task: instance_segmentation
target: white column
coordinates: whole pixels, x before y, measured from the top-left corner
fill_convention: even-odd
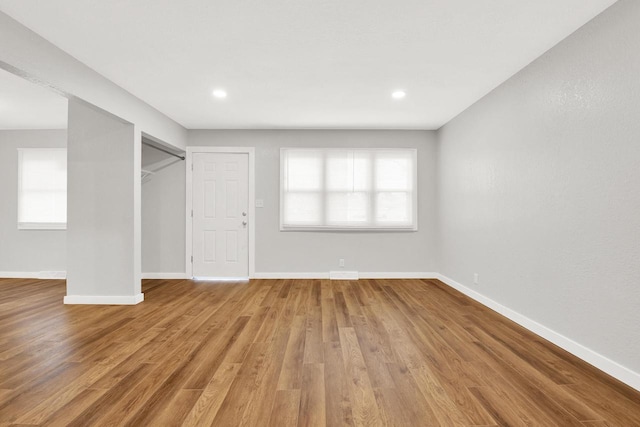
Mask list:
[[[140,159],[141,153],[141,135],[134,125],[83,101],[71,99],[69,103],[68,138],[67,286],[66,304],[137,304],[143,300],[141,289]]]

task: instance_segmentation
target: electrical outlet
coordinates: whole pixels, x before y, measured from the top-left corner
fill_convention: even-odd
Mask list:
[[[473,279],[473,283],[476,285],[480,284],[479,283],[479,275],[478,273],[474,273]]]
[[[344,268],[345,266],[345,260],[343,259],[339,259],[339,267]]]

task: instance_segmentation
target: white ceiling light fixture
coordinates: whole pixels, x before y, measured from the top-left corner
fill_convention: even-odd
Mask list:
[[[401,90],[397,90],[392,93],[392,98],[397,99],[402,99],[406,97],[406,92],[405,92]]]
[[[213,90],[212,94],[215,98],[222,99],[226,98],[227,97],[227,93],[225,90],[221,89],[217,89]]]

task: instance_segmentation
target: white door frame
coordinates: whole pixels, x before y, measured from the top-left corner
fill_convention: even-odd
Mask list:
[[[193,222],[191,214],[193,207],[192,183],[193,175],[193,154],[198,153],[229,153],[248,154],[248,200],[249,223],[248,244],[248,254],[249,278],[254,278],[255,274],[255,230],[256,226],[255,213],[255,151],[254,147],[229,147],[207,146],[191,146],[186,148],[186,231],[185,235],[186,239],[185,256],[186,274],[189,279],[193,277],[192,251],[193,233]]]

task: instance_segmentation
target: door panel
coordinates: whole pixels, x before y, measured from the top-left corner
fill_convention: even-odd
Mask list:
[[[211,230],[207,231],[203,231],[204,244],[203,260],[206,262],[215,262],[216,258],[215,256],[216,254],[215,236],[216,232]]]
[[[248,261],[248,230],[250,226],[248,214],[248,154],[230,153],[194,153],[193,158],[192,193],[193,199],[193,277],[249,277]]]

